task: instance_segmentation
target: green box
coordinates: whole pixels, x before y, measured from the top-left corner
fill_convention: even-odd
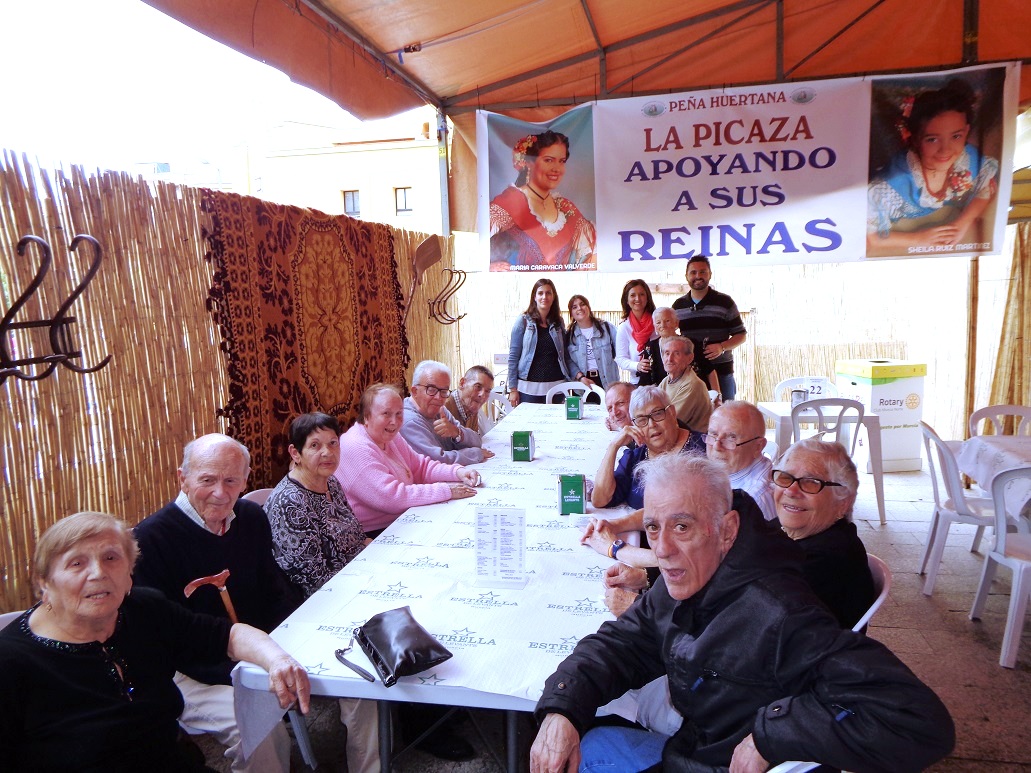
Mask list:
[[[565,397],[565,402],[566,416],[567,420],[579,420],[583,418],[583,401],[579,395],[573,395]]]
[[[535,448],[533,435],[533,431],[513,431],[511,444],[512,456],[512,461],[526,461],[528,462],[533,460]]]
[[[586,512],[585,503],[586,478],[581,474],[558,475],[558,489],[559,511],[560,515],[582,514]]]

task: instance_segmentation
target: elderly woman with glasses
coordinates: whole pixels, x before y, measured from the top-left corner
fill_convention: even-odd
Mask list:
[[[864,546],[852,521],[852,512],[858,487],[857,470],[842,444],[810,438],[794,443],[782,456],[771,473],[777,517],[782,530],[801,547],[805,555],[803,573],[816,594],[828,607],[844,628],[850,628],[862,617],[876,596]]]

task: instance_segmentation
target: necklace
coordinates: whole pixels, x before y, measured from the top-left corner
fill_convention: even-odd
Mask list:
[[[547,195],[543,195],[539,193],[528,183],[526,183],[526,187],[536,196],[543,201],[545,201],[550,198],[550,193]]]

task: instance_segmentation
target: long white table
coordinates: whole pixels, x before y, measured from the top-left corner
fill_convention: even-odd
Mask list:
[[[522,404],[485,436],[484,445],[497,456],[477,466],[485,484],[474,497],[410,509],[271,634],[307,669],[316,695],[376,699],[380,703],[382,769],[389,770],[390,734],[387,700],[531,712],[549,676],[581,638],[613,618],[605,606],[601,576],[611,560],[578,543],[588,516],[558,514],[557,475],[580,472],[593,479],[612,434],[604,427],[604,409],[587,405],[582,421],[565,420],[564,406]],[[403,678],[391,689],[362,679],[336,661],[333,650],[346,645],[354,629],[376,613],[408,605],[416,619],[454,653],[453,658],[421,675]],[[526,569],[530,579],[524,590],[501,589],[475,586],[474,539],[475,508],[480,505],[526,508]],[[268,693],[267,673],[252,664],[240,664],[234,672],[238,717],[246,748],[253,748],[283,715]],[[510,441],[512,430],[533,430],[536,452],[533,462],[511,462]],[[514,713],[508,721],[509,769],[517,769]],[[351,653],[355,662],[374,673],[371,665],[357,646]]]
[[[956,456],[959,469],[979,484],[982,489],[990,492],[993,479],[998,472],[1017,467],[1031,466],[1031,436],[981,435],[972,437],[961,444]],[[1031,482],[1017,480],[1010,483],[1004,493],[1007,512],[1015,518],[1031,505]]]
[[[862,423],[868,430],[870,464],[873,477],[879,517],[882,526],[886,523],[883,483],[883,469],[880,420],[876,414],[864,413]],[[765,417],[773,421],[778,453],[781,453],[791,445],[793,432],[792,417],[792,407],[790,402],[758,402],[758,407]],[[855,422],[855,413],[845,416],[845,421]]]

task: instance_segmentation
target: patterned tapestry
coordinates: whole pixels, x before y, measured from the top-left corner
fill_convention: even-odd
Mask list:
[[[376,381],[402,383],[408,360],[408,344],[401,321],[403,299],[395,260],[392,232],[387,226],[205,189],[202,204],[211,221],[204,234],[214,272],[207,305],[220,329],[229,378],[229,402],[219,413],[228,419],[228,433],[248,446],[253,457],[249,488],[275,486],[289,466],[287,430],[294,416],[317,410],[336,416],[344,429],[355,420],[362,391]]]

